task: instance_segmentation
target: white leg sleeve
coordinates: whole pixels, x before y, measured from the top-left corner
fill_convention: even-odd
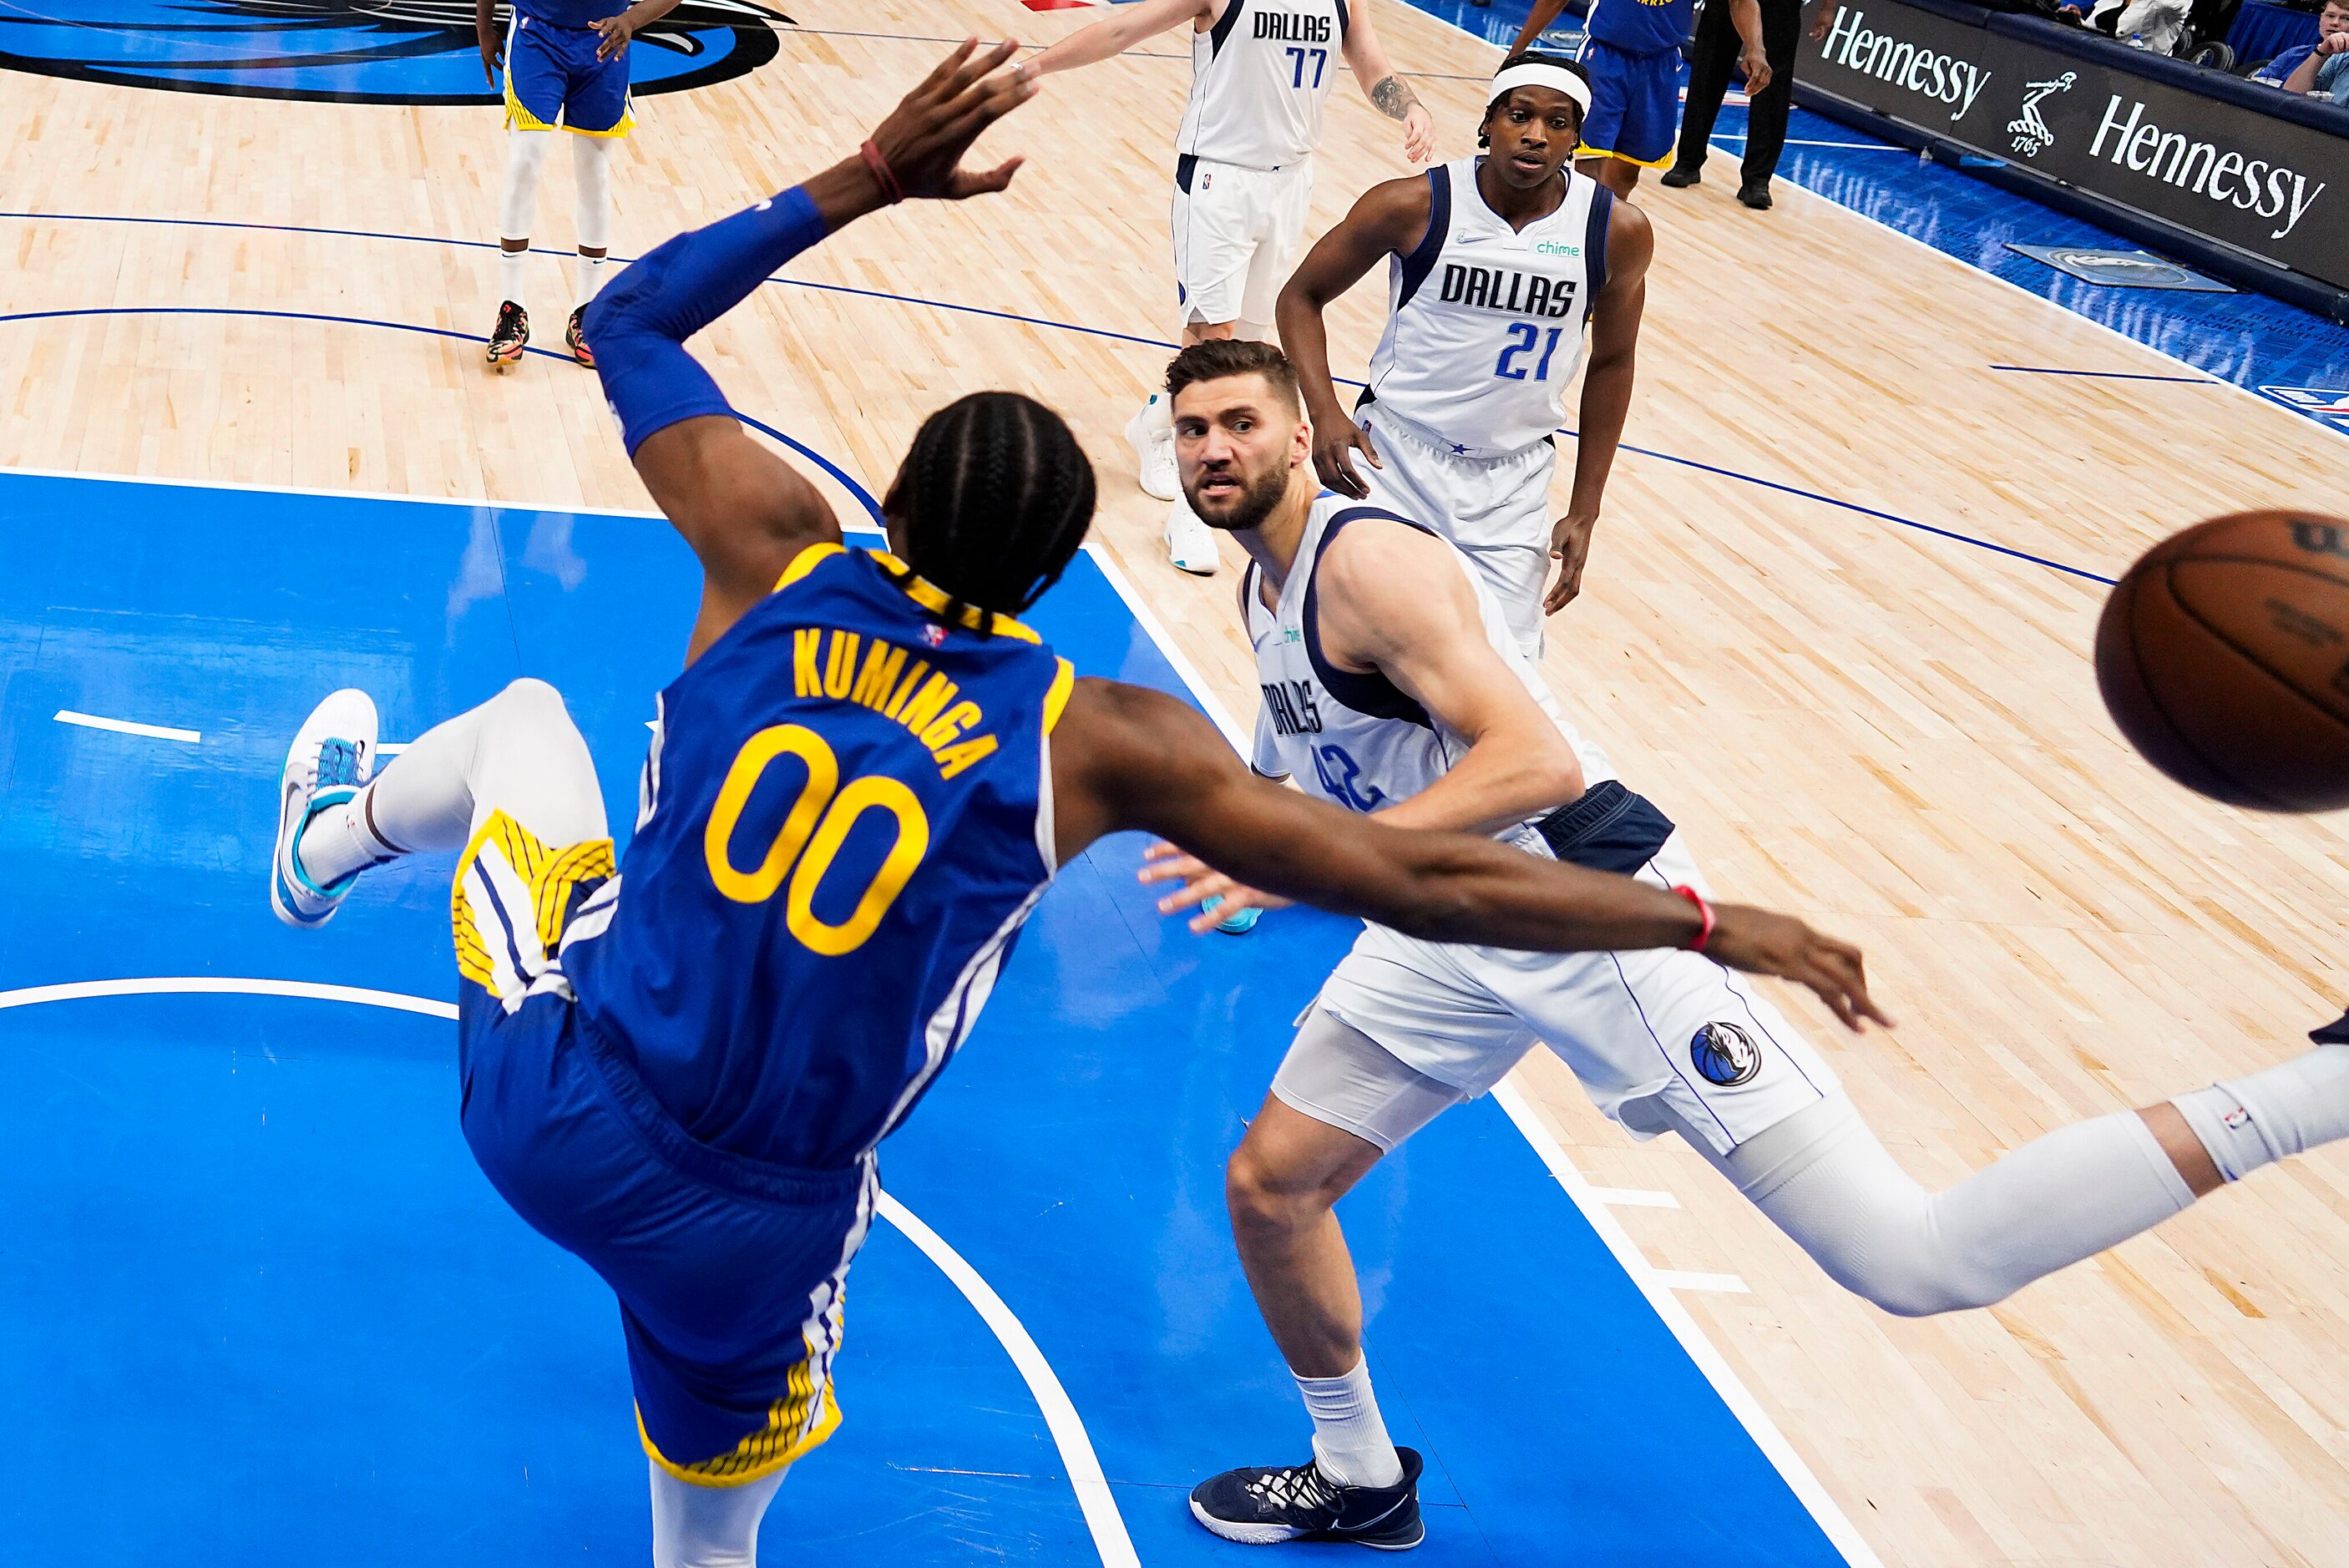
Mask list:
[[[609,245],[611,210],[611,162],[619,139],[616,138],[578,135],[572,138],[577,207],[575,222],[578,245],[590,249],[604,250]]]
[[[517,129],[507,132],[508,147],[501,203],[501,238],[510,240],[528,239],[533,227],[539,181],[553,131]]]
[[[502,810],[546,845],[566,845],[609,837],[602,796],[589,753],[555,689],[543,681],[522,678],[482,705],[429,730],[406,748],[346,810],[359,814],[375,838],[402,852],[460,850],[492,810]]]
[[[1837,1281],[1892,1314],[1914,1316],[1991,1305],[2030,1283],[2152,1227],[2192,1203],[2192,1193],[2140,1117],[2128,1111],[2076,1124],[2033,1140],[1946,1191],[1930,1193],[1900,1169],[1845,1096],[1838,1094],[1796,1114],[1724,1155],[1714,1155],[1702,1139],[1689,1140]]]
[[[719,1488],[697,1486],[678,1480],[652,1463],[650,1476],[654,1532],[654,1568],[755,1568],[758,1533],[764,1514],[790,1468],[740,1486]]]

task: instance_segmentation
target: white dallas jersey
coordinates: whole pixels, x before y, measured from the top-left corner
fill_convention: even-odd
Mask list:
[[[1226,11],[1209,31],[1194,33],[1194,80],[1175,145],[1180,154],[1262,170],[1291,166],[1310,158],[1322,139],[1327,98],[1342,64],[1340,54],[1350,25],[1348,0],[1229,0]]]
[[[1424,240],[1408,255],[1391,258],[1390,315],[1371,364],[1368,396],[1381,408],[1420,428],[1458,455],[1486,459],[1520,451],[1549,437],[1564,418],[1563,397],[1583,357],[1585,323],[1606,277],[1605,247],[1613,196],[1595,181],[1566,170],[1567,189],[1557,211],[1517,232],[1486,204],[1476,186],[1476,156],[1429,170],[1432,211]]]
[[[1314,580],[1320,553],[1343,528],[1369,518],[1434,531],[1379,507],[1325,493],[1313,506],[1276,610],[1263,605],[1261,568],[1252,563],[1241,586],[1248,634],[1256,654],[1262,700],[1256,731],[1255,767],[1260,774],[1291,776],[1348,810],[1368,812],[1417,796],[1445,775],[1468,749],[1468,743],[1381,675],[1344,671],[1324,661],[1319,641]],[[1576,733],[1544,683],[1521,653],[1497,601],[1448,542],[1447,546],[1477,597],[1490,644],[1568,740],[1591,787],[1615,777],[1605,755]],[[1496,833],[1501,841],[1548,855],[1547,841],[1528,822]]]

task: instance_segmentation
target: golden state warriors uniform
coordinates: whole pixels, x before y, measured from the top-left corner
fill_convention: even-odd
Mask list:
[[[1833,1074],[1764,995],[1702,954],[1677,949],[1557,955],[1419,940],[1371,923],[1323,985],[1317,1005],[1419,1074],[1466,1099],[1487,1091],[1538,1040],[1571,1068],[1599,1109],[1646,1137],[1665,1125],[1640,1109],[1656,1099],[1723,1153],[1834,1090]],[[1325,494],[1314,505],[1276,603],[1265,603],[1260,569],[1250,567],[1242,600],[1263,697],[1253,763],[1260,774],[1295,776],[1303,787],[1348,810],[1369,812],[1420,795],[1454,767],[1470,744],[1380,673],[1347,671],[1324,657],[1319,635],[1317,568],[1323,552],[1349,529],[1423,526],[1381,508]],[[1477,599],[1486,640],[1575,750],[1588,787],[1581,799],[1494,835],[1515,849],[1666,886],[1703,884],[1671,821],[1616,779],[1603,753],[1581,738],[1517,647],[1497,599],[1463,559],[1458,564]],[[1295,1054],[1318,1048],[1301,1036],[1283,1078],[1331,1079]]]
[[[831,1385],[845,1273],[873,1213],[875,1147],[907,1114],[976,1023],[1015,938],[1054,872],[1047,735],[1071,691],[1072,671],[1022,624],[957,607],[888,556],[821,544],[663,692],[636,832],[615,874],[608,844],[549,847],[495,813],[460,861],[452,901],[460,967],[465,1135],[493,1185],[532,1225],[594,1266],[620,1297],[644,1445],[657,1464],[699,1485],[738,1484],[771,1473],[823,1440],[839,1419]]]
[[[1612,156],[1643,167],[1664,167],[1670,160],[1678,129],[1681,45],[1692,29],[1696,0],[1594,0],[1587,18],[1585,42],[1578,58],[1590,77],[1594,99],[1582,129],[1579,156]]]
[[[619,137],[630,129],[629,59],[626,46],[609,58],[597,58],[601,37],[595,24],[626,11],[626,0],[514,0],[504,65],[504,93],[507,129],[551,130],[558,127],[585,135]]]

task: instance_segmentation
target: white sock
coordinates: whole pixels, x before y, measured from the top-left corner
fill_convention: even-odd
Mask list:
[[[524,282],[528,259],[528,250],[501,250],[498,272],[501,302],[510,301],[519,305],[524,304]]]
[[[367,805],[375,785],[371,783],[348,802],[318,814],[304,830],[295,850],[303,871],[317,884],[325,887],[348,875],[398,857],[406,851],[388,842],[369,826]]]
[[[2349,1135],[2349,1047],[2323,1044],[2287,1062],[2240,1079],[2219,1083],[2173,1100],[2227,1181],[2235,1181],[2262,1166]]]
[[[583,253],[578,256],[578,286],[574,306],[583,307],[595,299],[607,273],[609,260],[608,255],[592,256]]]
[[[1345,1485],[1384,1487],[1399,1484],[1403,1471],[1373,1395],[1365,1357],[1349,1374],[1334,1378],[1313,1378],[1292,1374],[1314,1424],[1313,1449],[1319,1466],[1331,1480]]]

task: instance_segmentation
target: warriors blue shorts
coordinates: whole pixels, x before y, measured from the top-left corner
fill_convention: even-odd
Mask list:
[[[1614,157],[1642,167],[1663,167],[1670,163],[1678,133],[1681,59],[1676,50],[1637,55],[1612,47],[1593,38],[1587,40],[1578,57],[1590,76],[1593,103],[1583,125],[1578,157]]]
[[[643,1445],[653,1460],[681,1480],[710,1487],[740,1484],[776,1471],[827,1439],[841,1418],[830,1376],[841,1336],[844,1274],[867,1230],[877,1193],[871,1158],[843,1170],[792,1170],[723,1151],[690,1139],[643,1086],[626,1046],[603,1037],[581,1011],[559,962],[566,943],[593,939],[608,920],[613,860],[608,841],[551,850],[502,813],[493,813],[460,861],[451,901],[459,964],[462,1132],[486,1176],[523,1220],[591,1266],[618,1295]]]
[[[558,122],[565,129],[587,135],[623,136],[630,129],[629,64],[626,48],[606,61],[595,57],[601,36],[593,29],[559,26],[536,17],[517,15],[507,41],[504,95],[507,129],[554,129]]]

